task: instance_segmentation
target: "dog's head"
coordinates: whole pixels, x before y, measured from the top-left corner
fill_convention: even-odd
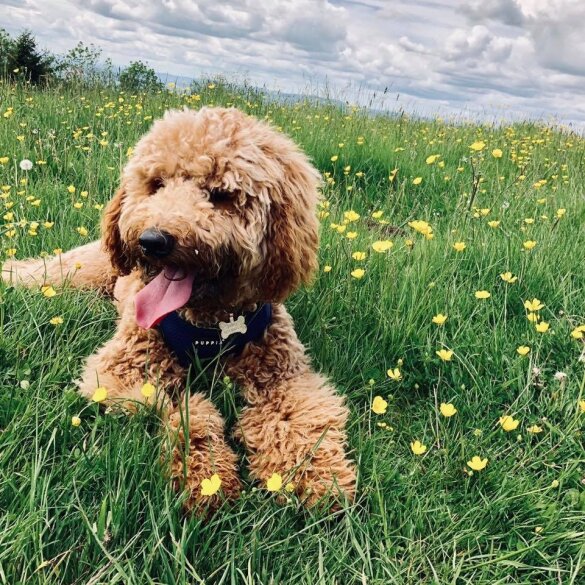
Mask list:
[[[316,209],[320,176],[305,156],[292,141],[268,125],[233,109],[205,108],[198,111],[170,111],[139,141],[123,173],[120,188],[107,207],[102,226],[104,244],[113,264],[122,275],[137,267],[143,270],[145,281],[164,270],[170,269],[192,276],[193,298],[208,305],[282,300],[301,284],[309,281],[316,267],[318,232]]]

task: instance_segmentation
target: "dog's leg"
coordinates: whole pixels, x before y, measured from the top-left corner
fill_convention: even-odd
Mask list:
[[[193,394],[186,403],[184,399],[171,411],[165,426],[170,440],[170,478],[176,491],[186,493],[184,505],[187,510],[197,512],[216,509],[224,499],[234,499],[238,497],[241,487],[238,473],[236,456],[224,439],[224,421],[214,405],[201,394]],[[210,480],[216,474],[219,479],[219,491],[205,495],[203,481]]]
[[[185,388],[186,371],[172,355],[157,331],[143,329],[135,323],[133,299],[136,291],[137,277],[132,276],[119,280],[124,289],[118,287],[115,293],[124,292],[118,303],[120,318],[117,330],[113,338],[87,359],[78,391],[89,399],[95,397],[97,387],[105,388],[105,404],[114,408],[122,408],[130,412],[135,411],[138,403],[158,404],[164,421],[165,440],[170,439],[170,448],[166,445],[170,460],[169,475],[174,487],[179,491],[187,490],[187,497],[184,505],[189,510],[206,507],[216,508],[223,499],[238,496],[240,484],[236,464],[236,457],[224,439],[223,420],[211,402],[200,395],[194,395],[185,403],[180,397]],[[221,490],[211,497],[201,494],[201,482],[218,474],[221,484]],[[158,391],[151,395],[152,387],[143,388],[147,381]]]
[[[101,290],[107,294],[111,294],[116,277],[108,255],[102,249],[100,241],[95,241],[69,251],[52,257],[21,260],[10,260],[3,263],[2,270],[2,279],[7,283],[32,287],[48,284],[57,286],[67,282],[77,288],[88,288]]]
[[[242,387],[249,406],[244,409],[236,434],[247,446],[251,475],[260,481],[265,481],[274,473],[280,474],[286,483],[290,482],[295,492],[311,507],[324,496],[352,499],[355,492],[355,473],[353,464],[347,458],[344,449],[346,441],[345,425],[349,414],[343,400],[325,378],[311,370],[303,347],[297,337],[290,317],[282,305],[275,305],[273,312],[273,320],[262,342],[248,345],[242,354],[228,363],[228,372]]]

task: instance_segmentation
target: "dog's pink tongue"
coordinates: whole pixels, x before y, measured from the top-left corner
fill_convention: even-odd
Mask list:
[[[185,274],[179,269],[165,268],[161,273],[141,290],[135,298],[136,321],[141,327],[148,329],[154,326],[165,316],[186,304],[191,295],[194,278],[194,274]]]

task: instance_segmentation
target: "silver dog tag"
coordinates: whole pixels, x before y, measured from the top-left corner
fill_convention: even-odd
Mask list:
[[[230,313],[230,318],[229,322],[220,322],[219,327],[221,331],[221,336],[223,340],[227,339],[231,335],[235,333],[246,333],[247,329],[244,316],[240,315],[237,320],[234,321],[233,317]]]

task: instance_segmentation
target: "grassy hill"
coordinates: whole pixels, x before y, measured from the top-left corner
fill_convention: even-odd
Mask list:
[[[246,493],[235,505],[223,507],[209,522],[181,516],[181,502],[165,483],[159,467],[160,442],[156,413],[145,410],[133,417],[105,414],[76,395],[74,383],[83,359],[110,336],[115,324],[113,307],[95,294],[63,289],[50,299],[39,290],[0,289],[0,583],[245,583],[249,584],[526,583],[580,583],[585,577],[585,345],[585,224],[584,139],[537,123],[506,126],[456,124],[446,120],[413,120],[403,116],[371,116],[362,109],[304,102],[279,106],[256,92],[213,83],[190,96],[170,90],[141,96],[96,89],[31,90],[27,85],[0,85],[1,256],[22,258],[70,248],[98,237],[101,208],[111,195],[132,145],[167,108],[230,104],[272,123],[300,143],[323,173],[321,265],[314,286],[295,295],[287,304],[317,367],[328,374],[351,405],[350,450],[359,470],[358,499],[350,509],[334,515],[301,509],[295,500],[281,507],[264,487],[246,482]],[[192,385],[204,387],[232,423],[242,403],[229,383],[210,384],[199,376]],[[31,170],[22,170],[21,160],[32,160]]]

